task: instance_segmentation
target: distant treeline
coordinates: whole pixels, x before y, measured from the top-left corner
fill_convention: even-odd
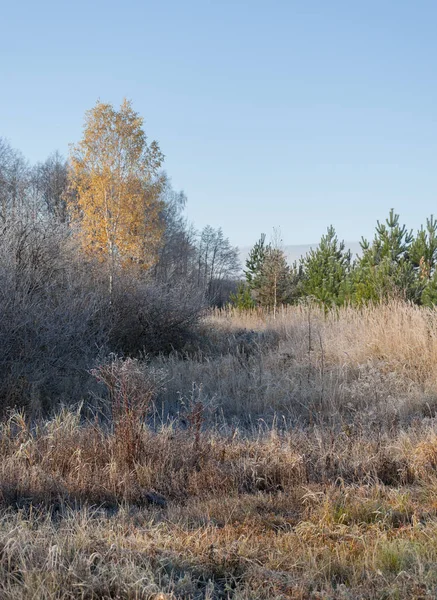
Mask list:
[[[241,308],[261,307],[274,310],[281,304],[295,304],[309,299],[328,307],[350,304],[359,305],[393,299],[403,299],[421,305],[432,306],[437,303],[437,222],[432,215],[416,234],[400,223],[399,215],[392,209],[385,222],[377,222],[374,239],[370,242],[362,238],[360,255],[354,258],[343,242],[338,239],[334,227],[329,226],[316,249],[312,249],[300,260],[288,266],[285,255],[277,241],[267,244],[264,233],[252,248],[246,261],[245,278],[232,298],[233,304]]]

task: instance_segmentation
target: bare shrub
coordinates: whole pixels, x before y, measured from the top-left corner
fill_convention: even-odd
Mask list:
[[[10,407],[25,406],[33,414],[49,411],[60,403],[69,404],[88,398],[95,385],[88,370],[112,351],[129,356],[138,355],[143,352],[158,353],[182,348],[190,338],[203,310],[203,297],[196,289],[182,283],[170,286],[142,280],[123,271],[119,272],[112,301],[108,296],[104,270],[89,260],[75,243],[68,226],[52,221],[39,221],[15,218],[4,222],[0,240],[0,411]]]
[[[15,220],[7,222],[3,229],[0,241],[0,403],[2,410],[11,406],[28,406],[34,412],[49,410],[61,401],[70,402],[78,401],[85,393],[86,385],[90,380],[87,369],[106,343],[106,331],[102,319],[104,302],[92,281],[90,270],[80,259],[65,227],[51,223],[28,222]]]
[[[115,351],[134,356],[144,352],[154,354],[171,352],[173,350],[181,350],[192,338],[193,332],[205,308],[203,293],[196,287],[182,281],[173,283],[169,285],[151,281],[142,282],[123,275],[115,288],[112,309],[112,324],[110,336],[110,347]]]

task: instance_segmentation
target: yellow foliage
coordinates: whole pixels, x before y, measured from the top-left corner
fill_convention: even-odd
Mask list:
[[[154,263],[162,234],[161,214],[163,205],[160,196],[164,178],[157,173],[164,158],[155,140],[148,146],[143,126],[143,119],[133,110],[130,101],[124,100],[118,112],[112,105],[100,102],[86,113],[83,137],[79,143],[72,147],[70,161],[70,183],[74,192],[69,207],[72,221],[76,223],[85,249],[103,259],[109,259],[112,271],[116,263],[127,264],[136,264],[146,269]]]

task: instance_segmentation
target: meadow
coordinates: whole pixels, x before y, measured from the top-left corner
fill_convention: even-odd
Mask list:
[[[90,401],[58,410],[49,418],[28,418],[21,410],[5,414],[0,431],[0,599],[242,599],[415,599],[437,597],[437,311],[397,301],[365,308],[341,308],[328,312],[309,304],[282,309],[275,318],[260,311],[221,310],[208,313],[182,351],[165,356],[124,359],[114,356],[92,370],[97,386]]]

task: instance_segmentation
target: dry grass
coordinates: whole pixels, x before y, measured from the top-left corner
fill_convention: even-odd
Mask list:
[[[431,311],[398,304],[360,311],[348,309],[329,315],[304,307],[287,310],[274,321],[259,314],[220,313],[211,316],[205,324],[207,337],[183,356],[174,356],[147,364],[117,362],[117,367],[135,389],[119,386],[129,419],[116,420],[112,428],[84,419],[80,412],[62,411],[50,420],[29,424],[18,412],[11,415],[0,428],[0,599],[147,598],[317,599],[428,598],[437,596],[437,422],[434,415],[436,393],[436,315]],[[153,400],[150,381],[167,381],[155,400],[155,412],[146,426],[141,417]]]
[[[353,425],[372,429],[407,423],[413,419],[433,416],[437,405],[437,311],[400,303],[363,309],[347,308],[327,314],[314,307],[290,307],[280,313],[276,321],[258,312],[242,313],[233,310],[214,313],[207,321],[199,347],[182,358],[178,356],[162,359],[161,364],[168,376],[166,391],[160,394],[159,410],[165,407],[164,414],[176,415],[194,396],[205,404],[211,423],[258,427],[260,419],[272,426],[275,419],[285,422],[287,427],[315,425],[340,427]]]

